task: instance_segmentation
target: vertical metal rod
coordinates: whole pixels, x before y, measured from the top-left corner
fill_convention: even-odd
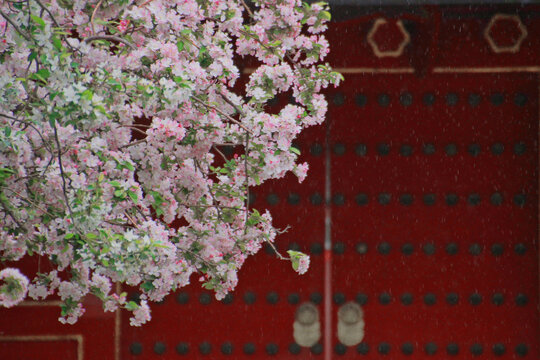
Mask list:
[[[331,360],[332,352],[332,279],[332,260],[331,217],[331,159],[330,136],[330,120],[326,119],[325,151],[325,226],[324,249],[324,322],[324,360]]]
[[[537,102],[539,119],[538,121],[539,127],[537,131],[538,136],[537,147],[540,146],[540,71],[537,75],[537,83],[539,84],[537,89],[538,91],[537,97],[538,103]],[[540,158],[537,158],[537,164],[536,175],[538,179],[537,190],[537,194],[540,194]],[[538,270],[540,275],[540,253],[537,253],[538,259]],[[537,238],[536,241],[540,241],[540,225],[538,228]],[[538,211],[537,220],[540,224],[540,211],[536,210]],[[538,198],[538,205],[540,209],[540,199]],[[540,297],[540,290],[539,288],[538,293]],[[537,149],[537,155],[538,153],[538,148]]]

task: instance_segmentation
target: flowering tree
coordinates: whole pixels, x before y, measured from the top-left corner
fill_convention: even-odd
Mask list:
[[[219,300],[237,285],[237,273],[247,257],[257,252],[263,242],[272,244],[278,231],[271,225],[271,215],[248,207],[248,188],[293,171],[302,182],[309,166],[296,162],[299,151],[290,144],[303,128],[323,122],[328,103],[319,92],[330,84],[338,85],[342,75],[319,63],[329,51],[323,32],[330,17],[326,3],[306,4],[296,0],[256,0],[249,6],[242,0],[3,0],[0,5],[0,245],[1,262],[20,260],[24,255],[48,257],[55,270],[39,273],[30,281],[15,267],[0,271],[0,304],[10,307],[28,296],[39,300],[57,292],[62,301],[61,322],[74,323],[84,311],[81,302],[89,292],[102,300],[105,311],[115,311],[119,306],[134,312],[131,325],[139,325],[151,319],[147,301],[158,301],[172,291],[189,283],[191,275],[198,273],[205,289],[214,289]],[[241,76],[234,57],[255,57],[259,66],[252,72],[243,88],[234,85]],[[276,114],[268,113],[267,101],[284,92],[291,92],[296,102],[285,106]],[[141,304],[126,300],[126,294],[112,291],[114,281],[141,288]],[[302,253],[290,251],[288,258],[299,273],[306,272],[310,259]],[[237,154],[228,158],[220,149],[224,145],[237,146]]]

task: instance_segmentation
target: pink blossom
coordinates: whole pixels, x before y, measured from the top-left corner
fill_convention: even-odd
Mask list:
[[[133,311],[133,315],[130,319],[130,325],[133,326],[140,326],[145,323],[151,319],[150,310],[146,300],[141,300],[141,302],[139,306]]]
[[[302,275],[302,274],[306,273],[309,267],[310,262],[310,258],[307,256],[303,256],[299,258],[299,263],[297,272]]]
[[[239,271],[248,257],[258,252],[264,241],[274,242],[277,235],[270,213],[246,208],[245,189],[292,172],[303,182],[309,165],[299,164],[297,152],[291,144],[304,128],[323,122],[328,103],[319,92],[343,79],[322,61],[328,53],[328,44],[321,32],[327,24],[326,4],[303,4],[301,0],[255,1],[249,16],[241,2],[234,0],[213,1],[202,7],[198,0],[138,2],[121,2],[87,11],[88,1],[74,0],[67,6],[58,1],[44,2],[48,9],[44,28],[30,34],[30,43],[5,21],[1,21],[3,59],[0,74],[0,127],[12,130],[1,134],[7,145],[0,153],[3,187],[10,214],[0,207],[0,217],[5,220],[0,231],[0,257],[14,262],[31,252],[54,261],[55,269],[47,274],[38,274],[29,286],[28,280],[11,269],[0,288],[0,304],[12,306],[27,294],[36,300],[55,294],[63,301],[60,322],[74,324],[84,312],[82,301],[91,292],[103,302],[104,311],[115,311],[119,306],[134,312],[130,323],[137,327],[150,320],[148,301],[158,301],[170,292],[188,284],[192,273],[213,284],[217,299],[236,288]],[[28,29],[29,7],[18,8],[0,1],[0,8],[20,29]],[[244,90],[234,85],[240,77],[238,57],[246,56],[262,64],[254,69]],[[115,281],[139,287],[143,294],[139,307],[112,289]],[[291,91],[297,104],[267,110],[268,101]],[[44,81],[34,81],[31,94],[23,79],[37,60]],[[290,256],[294,268],[305,273],[310,260],[299,253]],[[236,155],[221,152],[222,144],[234,144]],[[33,59],[30,48],[40,47],[40,58]],[[59,277],[57,272],[69,269],[65,276]],[[9,283],[18,290],[7,291]],[[103,24],[116,24],[107,30]],[[42,101],[34,102],[36,94]]]

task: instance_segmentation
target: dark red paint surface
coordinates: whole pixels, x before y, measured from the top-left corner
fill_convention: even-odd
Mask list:
[[[6,343],[0,343],[0,352],[4,358],[11,359],[30,359],[35,358],[36,354],[46,354],[47,357],[53,359],[77,359],[77,349],[78,343],[74,340],[60,340],[62,341],[54,340],[50,341],[34,341],[30,342],[22,341],[18,341]]]
[[[506,349],[500,359],[517,359],[516,345],[525,344],[528,350],[525,359],[539,359],[538,168],[539,80],[540,66],[540,7],[469,7],[386,8],[386,13],[360,10],[355,19],[332,24],[328,34],[332,49],[328,62],[344,71],[346,80],[340,88],[328,91],[330,107],[328,124],[308,129],[298,140],[302,160],[310,163],[309,177],[300,185],[292,175],[256,188],[254,208],[271,210],[277,227],[292,227],[277,239],[277,248],[284,253],[291,245],[311,255],[311,271],[298,277],[287,263],[264,251],[248,260],[239,274],[240,282],[229,305],[216,301],[212,294],[201,289],[196,276],[191,285],[166,298],[163,304],[152,304],[152,322],[140,328],[129,327],[129,313],[122,313],[119,334],[121,359],[231,358],[238,359],[294,359],[323,358],[323,354],[304,349],[298,354],[291,354],[294,314],[299,304],[324,296],[324,255],[311,252],[321,248],[325,234],[325,209],[331,209],[331,239],[337,251],[332,252],[332,346],[337,345],[336,316],[340,301],[361,300],[365,315],[367,354],[363,355],[351,346],[343,356],[332,350],[332,358],[359,358],[472,359],[471,345],[478,343],[484,347],[480,358],[494,358],[493,345],[502,343]],[[58,324],[59,309],[54,307],[22,307],[0,311],[0,335],[83,334],[85,359],[114,359],[114,315],[102,315],[98,305],[89,300],[89,309],[78,325],[70,326]],[[376,58],[365,37],[377,17],[402,20],[411,33],[411,42],[400,57]],[[518,53],[495,54],[482,35],[493,14],[499,12],[519,15],[528,32]],[[27,343],[38,359],[73,359],[71,342],[57,344],[52,351],[45,344]],[[316,192],[325,199],[326,150],[330,153],[330,182],[333,202],[315,205],[310,200]],[[20,343],[4,342],[0,339],[0,359],[20,359]],[[493,32],[504,45],[515,38],[514,30],[498,25]],[[428,357],[423,347],[430,342],[437,343],[438,352]],[[175,347],[181,343],[189,344],[189,354],[179,355]],[[206,341],[212,346],[209,355],[202,355],[198,347]],[[447,355],[447,345],[455,343],[460,349],[456,356]],[[233,345],[232,355],[224,355],[220,348],[227,341]],[[456,305],[448,304],[445,297],[452,292],[460,296]],[[400,297],[407,292],[414,296],[411,305],[404,305]],[[459,202],[451,207],[446,202],[447,194],[456,194]],[[355,200],[359,193],[367,194],[368,203],[360,206]],[[495,192],[502,194],[503,202],[495,206],[490,199]],[[382,342],[391,345],[388,355],[381,355],[378,348]],[[429,156],[423,152],[424,143],[434,144],[435,152]],[[413,355],[403,355],[402,344],[412,343]],[[480,145],[480,153],[474,157],[468,150],[472,143]],[[243,353],[245,343],[255,344],[254,355]],[[409,157],[399,154],[403,144],[413,147]],[[380,193],[390,194],[390,202],[384,206],[378,199]],[[469,102],[470,94],[479,94],[481,101],[474,107]],[[381,144],[389,145],[389,154],[382,156],[376,149]],[[368,148],[364,157],[354,153],[359,143]],[[400,204],[401,195],[412,194],[411,205]],[[256,302],[248,305],[243,297],[248,293],[256,294]],[[434,205],[426,205],[423,198],[427,194],[435,194]],[[502,294],[505,302],[496,306],[492,300],[494,294]],[[394,48],[395,38],[389,35],[382,47]],[[422,100],[426,94],[434,95],[434,103],[428,107]],[[429,255],[423,251],[424,244],[433,244],[436,253]],[[266,345],[277,344],[277,355],[268,355]],[[444,149],[450,144],[456,145],[456,154],[450,157]],[[481,200],[476,206],[469,203],[470,194],[478,194]],[[266,298],[272,292],[278,293],[278,302],[272,305]],[[206,306],[199,301],[202,293],[210,295],[211,302]],[[496,142],[505,148],[498,156],[491,151]],[[515,143],[525,143],[525,152],[516,155]],[[524,205],[515,204],[515,194],[525,194]],[[381,242],[391,246],[388,255],[379,252]],[[289,194],[298,194],[299,204],[288,203]],[[436,302],[429,306],[423,297],[433,293]],[[381,107],[379,96],[388,94],[389,104]],[[478,244],[481,251],[477,256],[470,253],[471,245]],[[388,293],[391,301],[385,305],[380,302],[380,295]],[[481,295],[480,304],[471,304],[471,294]],[[317,305],[324,330],[323,301]],[[406,243],[414,250],[407,256],[401,249]],[[454,105],[447,103],[449,93],[458,96]],[[299,303],[289,303],[290,294],[298,294]],[[271,206],[267,198],[272,194],[280,200]],[[322,146],[322,154],[313,153],[315,143]],[[457,246],[455,254],[449,254],[449,243]],[[517,254],[515,246],[523,246],[527,251]],[[368,251],[359,254],[358,243]]]
[[[383,341],[392,345],[392,358],[404,358],[399,348],[406,341],[416,346],[415,358],[431,358],[423,353],[424,343],[437,342],[443,357],[448,343],[457,343],[460,348],[459,358],[473,358],[468,348],[474,343],[483,343],[487,356],[495,343],[502,343],[507,347],[505,358],[514,357],[514,347],[519,343],[529,344],[529,358],[538,358],[538,249],[537,245],[538,203],[537,185],[538,87],[537,74],[501,74],[432,75],[420,80],[410,75],[378,75],[370,78],[363,75],[349,76],[339,91],[347,95],[344,104],[334,110],[331,119],[331,143],[344,144],[347,150],[342,156],[332,154],[332,190],[345,196],[345,205],[332,207],[332,241],[345,243],[346,249],[343,255],[333,255],[333,278],[334,290],[345,294],[348,300],[354,300],[357,293],[365,293],[369,299],[364,308],[366,323],[366,342],[375,347]],[[466,103],[469,93],[481,94],[483,100],[475,108]],[[496,92],[505,94],[505,101],[499,107],[490,103],[490,95]],[[514,93],[522,93],[532,100],[520,107],[513,103]],[[387,93],[392,101],[386,108],[377,104],[377,94]],[[404,91],[412,94],[413,102],[409,107],[400,104],[399,97]],[[367,193],[370,203],[361,207],[354,201],[357,193]],[[427,92],[435,93],[435,103],[430,107],[422,103],[422,95]],[[446,295],[453,292],[459,295],[459,304],[451,306],[445,302]],[[447,93],[458,93],[458,104],[449,107],[445,99]],[[406,307],[399,301],[402,293],[411,293],[415,300]],[[354,102],[355,94],[365,94],[368,100],[365,106],[360,108]],[[357,143],[367,144],[367,155],[358,157],[354,151]],[[460,198],[455,206],[446,205],[445,196],[453,192]],[[390,151],[385,157],[377,153],[377,145],[381,143],[390,144]],[[400,203],[399,198],[404,193],[412,194],[414,200],[408,207]],[[499,307],[492,303],[493,293],[503,293],[505,303]],[[502,205],[494,206],[489,199],[496,191],[503,195]],[[468,299],[473,292],[482,295],[482,302],[474,307]],[[514,154],[514,145],[523,141],[528,149],[521,155]],[[445,146],[450,143],[457,144],[457,153],[451,157],[445,153]],[[483,247],[481,255],[473,256],[468,250],[475,242]],[[526,194],[525,206],[517,206],[514,202],[514,194]],[[515,300],[517,294],[525,294],[529,300],[525,306],[517,306]],[[476,207],[467,202],[471,193],[480,194],[481,201]],[[401,144],[409,144],[414,149],[410,156],[400,155]],[[471,142],[480,145],[480,153],[473,157],[467,150]],[[378,297],[381,293],[389,293],[393,298],[388,305],[381,304]],[[424,296],[429,293],[436,295],[436,303],[430,307],[424,303]],[[434,143],[436,151],[430,155],[423,153],[423,143]],[[435,194],[435,204],[429,206],[423,203],[423,194]],[[391,244],[391,251],[387,255],[377,252],[381,242]],[[383,205],[378,202],[380,192],[392,195],[389,204]],[[426,243],[435,244],[435,254],[427,255],[421,250]],[[505,146],[501,155],[492,154],[491,146],[499,142]],[[491,251],[493,244],[501,244],[504,250],[500,256],[494,256]],[[513,249],[519,243],[525,244],[528,252],[519,256]],[[456,255],[447,254],[446,248],[451,242],[459,246]],[[358,242],[367,245],[367,253],[360,254],[354,250]],[[415,247],[411,255],[405,255],[401,249],[405,243]],[[359,356],[351,348],[344,358]],[[372,358],[379,356],[374,348],[370,353]]]

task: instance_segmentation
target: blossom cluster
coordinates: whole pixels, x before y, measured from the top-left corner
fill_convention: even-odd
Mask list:
[[[29,281],[18,269],[12,268],[4,268],[0,273],[0,305],[9,308],[15,306],[25,298],[28,290]]]
[[[328,44],[323,34],[330,17],[326,3],[307,4],[297,0],[259,0],[248,3],[242,0],[32,0],[20,2],[8,1],[0,2],[0,239],[0,261],[16,261],[27,255],[47,258],[55,270],[37,274],[28,285],[15,270],[2,270],[0,277],[15,290],[9,295],[2,286],[0,303],[9,307],[27,295],[38,300],[56,293],[62,300],[62,322],[72,324],[85,312],[81,302],[88,293],[102,299],[105,312],[121,307],[134,312],[130,324],[138,326],[150,320],[149,301],[156,301],[187,284],[196,273],[206,289],[213,289],[220,300],[238,284],[237,274],[247,257],[256,253],[264,242],[272,244],[278,232],[272,225],[271,214],[248,207],[249,189],[269,179],[281,178],[291,170],[303,181],[309,166],[297,163],[299,151],[290,144],[303,128],[323,122],[328,104],[319,91],[330,85],[337,86],[342,76],[321,62],[328,53]],[[115,293],[113,282],[140,287],[141,302],[127,301],[125,293]],[[268,101],[282,93],[291,93],[296,102],[270,112]],[[240,55],[259,64],[244,82],[236,61]],[[296,253],[289,258],[299,273],[307,271],[310,258]],[[237,150],[235,156],[226,156],[223,147],[232,145]]]

